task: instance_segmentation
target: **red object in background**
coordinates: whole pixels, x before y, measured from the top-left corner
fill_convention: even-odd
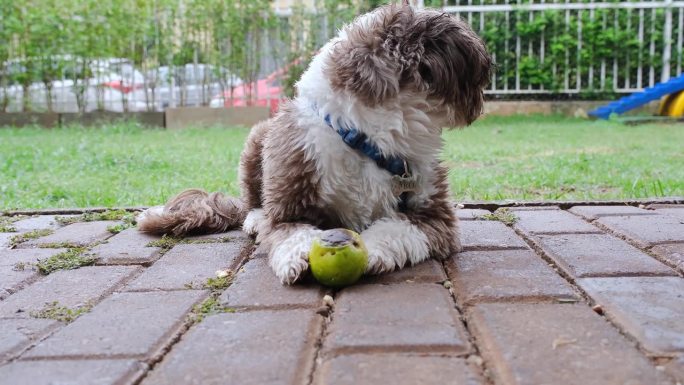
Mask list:
[[[230,90],[224,92],[222,96],[223,101],[223,106],[227,108],[232,107],[257,106],[269,107],[272,115],[277,112],[279,104],[285,97],[281,94],[282,88],[280,78],[284,71],[281,69],[264,78],[251,83],[245,83],[237,86]],[[221,98],[220,95],[214,98]]]
[[[134,89],[138,89],[143,88],[141,84],[128,85],[124,83],[120,80],[113,80],[115,81],[104,82],[103,85],[117,90],[125,94],[127,94],[134,90]]]
[[[222,95],[218,95],[212,100],[223,99],[223,107],[229,108],[232,107],[257,106],[269,106],[271,115],[275,114],[278,110],[280,102],[286,99],[286,96],[282,93],[283,89],[282,84],[283,77],[293,65],[297,65],[305,59],[301,57],[294,60],[283,67],[278,69],[264,78],[260,79],[255,82],[242,84],[233,88],[232,92],[229,90]]]

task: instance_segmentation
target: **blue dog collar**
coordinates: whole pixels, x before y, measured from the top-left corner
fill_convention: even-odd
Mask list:
[[[324,117],[325,123],[339,134],[339,135],[348,146],[362,153],[372,159],[381,168],[385,169],[393,175],[404,176],[409,174],[407,163],[404,159],[397,157],[387,157],[383,156],[380,150],[370,141],[366,135],[354,127],[347,125],[340,119],[336,121],[338,129],[334,127],[331,121],[331,117],[329,114]]]

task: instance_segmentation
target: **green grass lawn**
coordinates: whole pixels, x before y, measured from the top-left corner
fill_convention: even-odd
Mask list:
[[[626,126],[616,122],[535,116],[503,118],[492,117],[481,120],[464,130],[444,132],[445,146],[443,158],[451,168],[450,181],[454,196],[458,201],[516,199],[531,200],[622,199],[684,195],[684,125],[660,124]],[[132,206],[161,204],[169,197],[189,186],[237,194],[236,169],[247,129],[190,129],[179,131],[143,129],[134,124],[120,124],[99,128],[69,128],[48,130],[37,128],[0,128],[0,209],[106,206]]]

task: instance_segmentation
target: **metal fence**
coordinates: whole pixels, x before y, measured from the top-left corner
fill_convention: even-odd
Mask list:
[[[487,41],[489,49],[498,65],[498,70],[487,93],[496,95],[563,94],[590,97],[618,93],[631,93],[681,74],[682,62],[682,35],[684,28],[684,1],[661,1],[613,2],[541,0],[531,1],[512,0],[494,1],[462,0],[456,5],[444,5],[443,9],[467,20]]]

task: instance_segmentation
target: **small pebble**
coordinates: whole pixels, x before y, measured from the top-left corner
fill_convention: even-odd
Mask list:
[[[451,289],[453,285],[452,284],[449,280],[443,282],[443,286],[447,289]]]
[[[476,355],[471,355],[467,357],[466,361],[467,363],[479,366],[482,366],[483,362],[483,360],[480,356]]]
[[[592,307],[593,312],[594,310],[597,314],[601,315],[605,314],[604,313],[602,306],[599,304],[598,304]]]
[[[230,273],[230,270],[217,270],[215,273],[216,277],[219,278],[223,278],[227,277]]]
[[[332,297],[332,296],[326,294],[323,298],[323,302],[326,306],[331,307],[334,305],[334,300]]]

